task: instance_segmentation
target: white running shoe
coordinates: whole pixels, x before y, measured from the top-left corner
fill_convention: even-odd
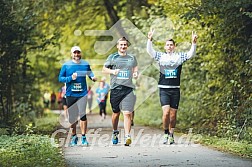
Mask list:
[[[125,138],[125,146],[129,146],[132,142],[130,135],[127,135]]]
[[[169,136],[167,135],[169,134],[164,134],[164,137],[163,144],[167,144]]]

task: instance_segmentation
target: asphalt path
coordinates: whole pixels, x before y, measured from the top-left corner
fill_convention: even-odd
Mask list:
[[[70,136],[67,132],[67,123],[62,123],[63,125],[56,133],[61,134],[61,141],[59,144],[63,146],[64,156],[68,167],[102,167],[107,166],[111,167],[118,166],[154,167],[169,166],[182,167],[186,166],[195,167],[212,167],[216,166],[225,167],[252,167],[252,160],[250,159],[242,158],[231,154],[225,153],[205,147],[197,143],[197,140],[202,136],[198,135],[194,135],[189,131],[188,133],[181,136],[175,136],[175,144],[171,145],[166,145],[162,144],[163,136],[163,131],[160,129],[136,125],[132,127],[131,133],[133,143],[129,146],[124,146],[123,142],[124,140],[123,121],[119,121],[119,129],[120,133],[119,138],[119,142],[117,145],[113,145],[111,141],[112,128],[111,123],[111,117],[107,116],[107,119],[102,119],[98,114],[87,114],[88,122],[88,129],[87,138],[90,146],[84,147],[79,144],[77,146],[73,147],[68,146],[70,140]],[[77,131],[79,138],[81,135],[78,125]]]

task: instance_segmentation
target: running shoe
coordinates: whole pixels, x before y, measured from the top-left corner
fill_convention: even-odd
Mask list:
[[[175,143],[174,140],[174,139],[173,135],[170,135],[169,137],[169,141],[170,145]]]
[[[86,138],[86,136],[82,136],[81,140],[81,144],[84,146],[88,146],[89,143],[88,142]]]
[[[169,134],[164,134],[164,137],[163,144],[167,144],[169,136],[167,135]]]
[[[129,146],[132,142],[130,135],[129,135],[125,137],[125,146]]]
[[[114,144],[118,144],[118,137],[119,131],[117,130],[115,131],[113,131],[112,136],[112,143]]]
[[[73,135],[75,136],[72,136],[70,144],[70,146],[76,146],[78,141],[78,139],[77,135]]]

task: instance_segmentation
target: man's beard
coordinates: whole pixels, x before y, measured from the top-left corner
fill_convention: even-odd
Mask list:
[[[81,59],[81,56],[74,56],[73,59],[77,61]]]

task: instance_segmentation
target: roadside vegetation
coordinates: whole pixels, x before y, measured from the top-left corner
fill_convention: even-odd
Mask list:
[[[250,142],[246,141],[235,141],[227,138],[223,138],[208,136],[203,136],[203,138],[198,142],[201,143],[203,145],[208,146],[210,147],[221,151],[230,153],[236,155],[246,158],[252,158],[252,145]]]
[[[62,167],[66,166],[63,154],[63,151],[61,147],[55,147],[51,142],[51,138],[50,134],[59,126],[58,119],[58,115],[52,114],[46,114],[41,118],[35,120],[35,126],[29,125],[26,127],[26,131],[21,134],[15,134],[14,131],[12,135],[8,135],[7,129],[0,129],[0,166],[3,167],[14,166],[18,167],[29,166],[58,167]]]

